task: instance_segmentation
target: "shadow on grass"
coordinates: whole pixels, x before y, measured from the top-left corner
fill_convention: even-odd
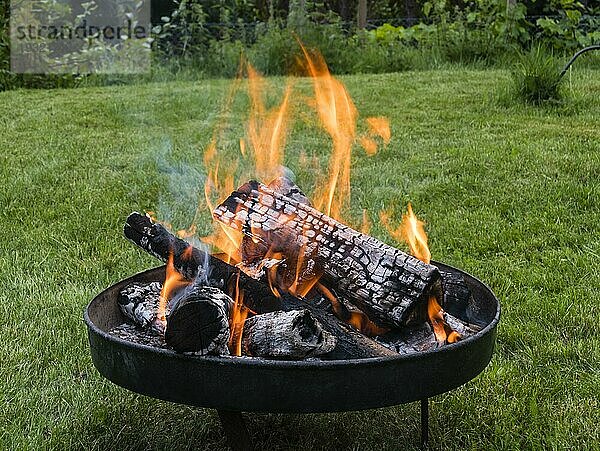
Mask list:
[[[174,450],[227,450],[227,444],[216,411],[211,409],[198,409],[154,400],[141,396],[128,394],[117,400],[97,399],[88,416],[79,416],[80,421],[52,434],[52,442],[64,448],[66,443],[72,443],[71,449]],[[332,414],[243,414],[255,448],[272,450],[285,449],[419,449],[420,425],[418,402],[408,405],[367,411]]]

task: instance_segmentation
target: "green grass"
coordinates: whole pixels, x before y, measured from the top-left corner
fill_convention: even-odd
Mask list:
[[[362,116],[385,114],[391,118],[393,140],[387,149],[370,158],[357,149],[353,158],[353,206],[346,217],[357,223],[365,207],[375,223],[371,233],[393,243],[376,219],[379,209],[395,208],[397,221],[408,200],[426,222],[434,258],[463,268],[487,282],[501,299],[503,310],[496,351],[486,371],[465,386],[431,400],[431,441],[433,449],[597,449],[600,442],[600,135],[600,79],[598,71],[574,71],[566,90],[571,99],[556,106],[540,108],[497,102],[497,89],[508,82],[509,72],[456,70],[344,77]],[[217,108],[228,87],[224,80],[55,91],[17,91],[0,93],[0,245],[0,449],[219,449],[225,446],[215,412],[174,405],[133,394],[104,380],[92,366],[82,314],[85,304],[104,287],[157,263],[125,242],[120,228],[129,211],[151,209],[185,227],[193,214],[197,189],[202,183],[202,152],[219,117]],[[248,415],[249,427],[259,449],[410,449],[418,447],[418,404],[364,412],[326,415]],[[286,164],[297,172],[299,183],[311,192],[317,179],[313,170],[296,162],[301,152],[325,159],[330,143],[305,111],[289,137]],[[233,153],[247,102],[242,98],[235,103],[226,148]],[[309,92],[305,79],[299,89]],[[280,90],[283,80],[273,80]],[[202,216],[208,230],[208,214]]]

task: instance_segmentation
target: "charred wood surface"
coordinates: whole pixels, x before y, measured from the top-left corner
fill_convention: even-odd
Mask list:
[[[282,303],[282,308],[287,311],[306,309],[318,320],[324,329],[335,337],[336,341],[335,347],[328,353],[321,356],[321,358],[330,360],[366,358],[398,355],[397,353],[374,340],[364,335],[349,325],[341,321],[326,310],[319,306],[323,306],[328,307],[329,302],[320,298],[313,300],[304,300],[288,295],[284,295]]]
[[[244,301],[246,306],[258,313],[265,313],[281,309],[285,311],[307,309],[320,322],[324,329],[336,338],[336,344],[334,350],[320,357],[326,359],[349,359],[390,356],[398,354],[359,332],[332,315],[330,302],[321,297],[305,301],[287,294],[281,299],[276,298],[266,283],[249,277],[225,262],[209,255],[197,248],[188,251],[189,244],[173,235],[161,225],[153,222],[149,217],[138,213],[132,213],[128,218],[124,228],[125,236],[134,244],[164,262],[168,261],[169,253],[173,251],[173,258],[175,269],[190,280],[194,280],[202,270],[201,265],[208,261],[209,274],[208,276],[209,284],[230,293],[232,287],[239,282],[239,288],[245,290]]]
[[[225,355],[229,354],[227,346],[230,336],[229,315],[233,302],[230,297],[218,288],[193,284],[187,287],[174,299],[170,312],[167,317],[167,324],[165,332],[165,342],[177,352],[188,352],[200,355]]]
[[[441,299],[441,283],[438,269],[382,242],[352,229],[327,216],[310,206],[283,195],[255,181],[250,181],[232,193],[214,212],[213,216],[224,224],[267,244],[272,252],[280,252],[292,259],[300,255],[306,260],[314,261],[318,269],[323,271],[323,282],[326,286],[335,288],[338,293],[368,315],[370,319],[383,326],[403,326],[418,306],[420,311],[418,316],[422,318],[428,297],[434,295]]]
[[[173,263],[176,270],[190,281],[203,278],[207,285],[219,288],[227,293],[232,293],[236,286],[246,292],[245,303],[250,309],[258,313],[264,313],[278,310],[280,302],[272,293],[268,286],[247,276],[236,268],[175,236],[160,224],[153,222],[148,216],[135,212],[127,218],[124,228],[124,234],[127,239],[139,247],[163,262],[167,262],[169,255],[173,254]]]
[[[334,336],[325,330],[318,320],[316,320],[306,308],[287,312],[281,311],[257,315],[245,321],[243,330],[242,345],[244,355],[288,359],[302,359],[317,356],[331,352],[336,347],[336,340]]]
[[[471,291],[466,282],[462,274],[456,272],[444,271],[440,271],[444,294],[444,309],[448,312],[455,316],[462,316],[466,315],[467,309],[473,302]]]
[[[162,335],[164,332],[164,322],[157,320],[157,313],[162,284],[158,282],[152,282],[150,283],[132,283],[128,285],[119,293],[118,302],[119,307],[124,316],[142,329],[149,329],[153,334]]]

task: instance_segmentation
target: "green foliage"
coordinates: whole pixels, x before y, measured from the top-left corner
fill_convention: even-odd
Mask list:
[[[517,98],[527,103],[536,104],[540,104],[546,102],[554,102],[560,100],[562,96],[561,89],[560,64],[551,52],[547,51],[543,46],[536,46],[529,51],[520,53],[514,69],[511,73],[514,93]]]
[[[573,53],[580,48],[595,44],[600,43],[600,7],[595,10],[585,7],[582,3],[572,0],[557,0],[558,13],[558,17],[547,17],[539,18],[536,23],[540,30],[537,37],[557,51],[564,51]]]

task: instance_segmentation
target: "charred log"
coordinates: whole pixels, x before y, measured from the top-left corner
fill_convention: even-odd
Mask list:
[[[336,340],[334,336],[325,330],[318,320],[314,318],[308,310],[304,309],[286,312],[280,311],[255,316],[246,320],[244,324],[244,330],[242,340],[243,355],[288,359],[300,359],[317,356],[331,352],[336,347]]]
[[[471,324],[456,317],[445,311],[442,313],[445,324],[451,329],[456,332],[460,335],[461,339],[464,339],[472,335],[474,335],[482,329],[479,325]]]
[[[397,355],[397,353],[374,340],[364,335],[349,325],[341,321],[319,305],[329,307],[328,301],[318,298],[314,300],[304,300],[288,295],[284,295],[282,303],[282,307],[285,311],[307,309],[320,323],[324,329],[335,337],[336,341],[335,347],[328,353],[320,357],[324,359],[333,360],[352,359],[391,356]]]
[[[441,281],[438,269],[382,242],[352,229],[327,216],[310,206],[283,195],[255,181],[250,181],[232,193],[213,213],[216,220],[268,245],[270,252],[279,252],[293,262],[299,256],[305,261],[314,261],[316,272],[323,271],[322,284],[336,289],[340,295],[354,304],[380,326],[402,327],[415,312],[420,319],[425,317],[426,302],[431,295],[441,299]]]
[[[444,271],[440,271],[444,294],[444,309],[448,312],[455,316],[459,316],[463,317],[466,313],[468,308],[473,302],[471,291],[466,282],[462,274],[456,272]]]
[[[119,293],[118,302],[119,307],[124,316],[142,329],[148,329],[153,333],[161,336],[164,332],[164,322],[157,319],[157,313],[162,285],[158,282],[152,282],[150,283],[132,283],[128,285]]]
[[[188,352],[200,355],[225,355],[229,354],[227,346],[230,337],[229,320],[229,313],[233,304],[232,299],[218,288],[193,284],[187,287],[174,299],[170,312],[167,317],[167,324],[165,332],[165,342],[177,352]]]
[[[258,313],[265,313],[279,309],[280,302],[272,293],[268,286],[253,279],[242,273],[236,268],[175,236],[160,224],[153,222],[148,216],[135,212],[127,218],[124,228],[124,236],[134,244],[160,260],[166,263],[171,253],[173,257],[173,263],[176,270],[190,281],[197,279],[204,280],[205,284],[219,288],[227,293],[232,293],[235,288],[246,291],[245,303],[252,310]]]

